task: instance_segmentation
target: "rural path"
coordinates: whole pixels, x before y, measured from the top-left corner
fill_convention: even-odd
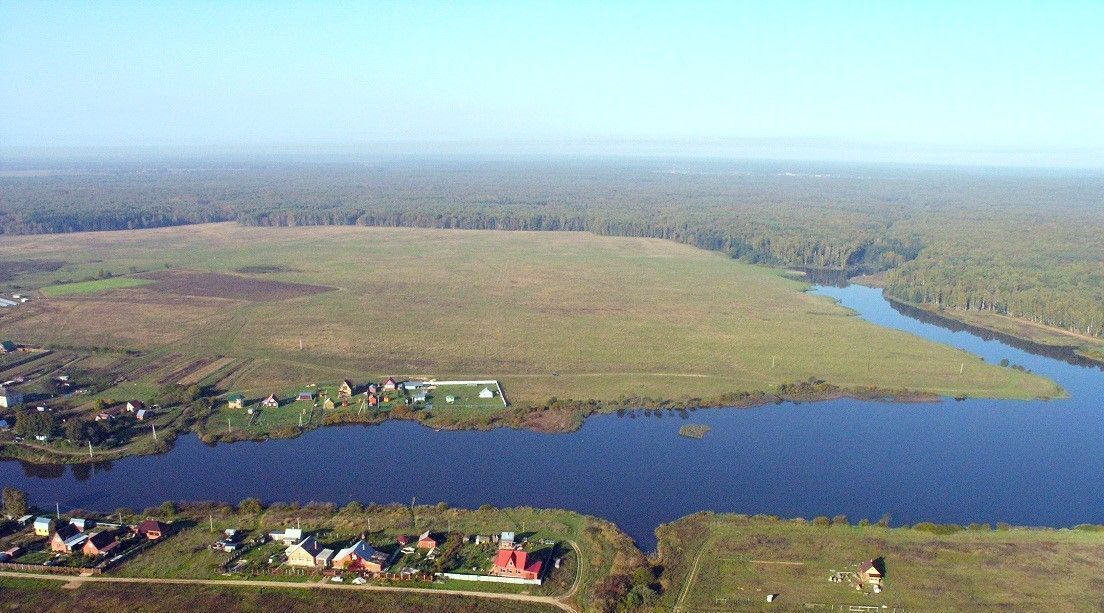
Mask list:
[[[279,582],[255,580],[181,579],[102,576],[81,576],[42,574],[7,571],[0,571],[0,576],[5,577],[28,578],[63,582],[68,587],[86,583],[110,583],[172,585],[196,585],[300,589],[315,589],[352,590],[386,592],[452,595],[457,596],[483,598],[548,605],[572,613],[578,613],[576,609],[554,597],[519,594],[443,589],[401,587],[307,582],[303,583]]]
[[[713,539],[711,536],[703,545],[695,559],[690,571],[687,576],[685,583],[672,609],[672,613],[681,613],[684,609],[684,603],[689,594],[696,577],[700,564],[705,553],[713,543]]]

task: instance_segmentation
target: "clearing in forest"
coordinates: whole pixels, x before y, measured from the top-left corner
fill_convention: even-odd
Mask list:
[[[20,276],[21,285],[40,287],[104,270],[120,275],[132,268],[157,272],[154,284],[104,293],[44,300],[18,310],[5,323],[5,335],[25,343],[113,347],[264,360],[264,368],[249,369],[235,384],[244,390],[324,379],[415,378],[430,374],[442,379],[500,379],[514,405],[546,403],[550,398],[611,400],[636,396],[675,400],[716,397],[730,392],[774,390],[778,385],[816,378],[846,388],[865,386],[947,395],[1026,398],[1056,395],[1058,387],[1042,377],[985,363],[970,354],[866,322],[829,299],[804,293],[807,285],[778,270],[744,264],[720,254],[664,240],[600,236],[569,232],[523,232],[347,227],[253,228],[228,223],[148,230],[70,234],[63,243],[43,243],[32,237],[0,237],[0,259],[65,260],[63,268]],[[230,274],[258,267],[273,271],[261,279]]]

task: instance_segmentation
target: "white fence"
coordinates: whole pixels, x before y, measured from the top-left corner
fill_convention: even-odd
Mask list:
[[[476,575],[453,573],[436,573],[436,576],[448,579],[485,582],[503,583],[521,585],[539,585],[543,582],[539,579],[526,579],[510,577],[502,577],[486,575]]]

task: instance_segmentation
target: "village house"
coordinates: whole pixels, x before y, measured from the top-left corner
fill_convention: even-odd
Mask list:
[[[498,542],[499,549],[513,549],[515,545],[515,533],[511,531],[504,531],[499,535]]]
[[[344,379],[338,390],[338,400],[348,400],[354,395],[354,387],[352,383],[349,379]]]
[[[124,413],[126,409],[124,405],[116,405],[105,409],[98,414],[95,419],[97,421],[104,421],[113,419]]]
[[[276,398],[274,394],[270,394],[269,396],[262,401],[261,405],[265,408],[279,408],[279,402]]]
[[[94,557],[108,554],[119,546],[119,541],[116,539],[113,531],[104,530],[90,535],[84,545],[82,551],[83,554],[90,557]]]
[[[287,565],[299,567],[310,567],[327,568],[333,556],[333,550],[322,548],[314,536],[309,536],[286,550]]]
[[[427,531],[420,535],[416,546],[421,549],[432,549],[439,546],[439,541],[432,536],[430,531]]]
[[[510,549],[500,549],[496,555],[490,574],[494,576],[519,578],[530,580],[539,579],[542,566],[542,561],[530,561],[525,551]]]
[[[136,526],[135,531],[139,536],[143,536],[149,540],[158,540],[168,533],[168,527],[164,524],[156,520],[150,520],[148,519],[141,522]]]
[[[369,395],[368,401],[369,407],[376,408],[379,404],[379,398],[375,394]]]
[[[21,547],[17,546],[14,546],[1,552],[0,553],[0,562],[8,562],[18,557],[23,551]]]
[[[417,403],[425,403],[427,399],[427,396],[425,392],[416,392],[412,397],[412,402]]]
[[[233,393],[227,396],[227,404],[228,408],[233,409],[240,409],[244,407],[245,399],[244,395],[239,393]]]
[[[149,414],[149,411],[146,409],[139,409],[135,414],[135,418],[139,421],[144,421]]]
[[[287,544],[295,544],[303,539],[302,530],[297,528],[287,528],[281,531],[270,532],[268,535],[270,539]]]
[[[142,410],[144,410],[146,406],[145,403],[139,400],[133,400],[126,403],[126,410],[129,412],[136,412]]]
[[[64,553],[71,553],[81,547],[88,538],[88,535],[84,534],[75,526],[71,524],[67,524],[58,528],[54,533],[50,541],[50,549],[55,552]]]
[[[867,583],[880,586],[884,576],[884,560],[881,558],[877,558],[866,561],[859,566],[859,579],[861,583]]]
[[[484,387],[479,393],[479,398],[484,399],[489,399],[494,397],[495,395],[493,391],[488,388],[490,387]]]
[[[371,394],[376,394],[378,391],[378,387],[375,383],[371,383],[368,387],[368,393]]]
[[[335,409],[335,405],[332,399],[327,397],[323,402],[322,406],[324,410],[331,410]]]
[[[16,351],[17,347],[15,343],[9,340],[0,341],[0,353],[10,353]]]
[[[23,395],[10,387],[0,385],[0,407],[7,408],[13,408],[23,404]]]
[[[382,572],[387,565],[389,556],[375,549],[362,539],[361,539],[349,547],[340,550],[333,559],[333,567],[337,569],[352,570],[357,570],[376,573]]]
[[[315,398],[313,394],[310,390],[302,390],[298,393],[297,400],[302,401],[311,401]]]
[[[382,387],[383,391],[396,391],[397,387],[396,381],[390,376],[384,383]]]
[[[34,533],[37,536],[49,537],[55,525],[53,517],[40,517],[35,518],[33,525]]]

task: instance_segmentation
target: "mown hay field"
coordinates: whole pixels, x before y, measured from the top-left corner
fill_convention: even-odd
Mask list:
[[[597,236],[589,234],[346,227],[249,228],[230,223],[148,230],[0,238],[0,260],[66,262],[57,270],[30,265],[6,286],[24,290],[95,276],[99,271],[177,279],[182,272],[248,274],[240,295],[219,276],[218,291],[188,291],[186,283],[174,282],[170,293],[151,285],[36,300],[4,316],[4,335],[25,343],[132,348],[261,360],[238,384],[258,390],[320,379],[379,377],[497,378],[514,404],[540,404],[551,398],[614,400],[624,395],[676,399],[715,397],[728,392],[761,391],[814,377],[842,387],[870,386],[951,395],[1027,398],[1054,395],[1057,386],[1043,378],[984,363],[968,354],[864,322],[830,300],[804,293],[805,285],[776,270],[744,264],[718,254],[663,240]],[[276,283],[268,293],[263,282]]]

